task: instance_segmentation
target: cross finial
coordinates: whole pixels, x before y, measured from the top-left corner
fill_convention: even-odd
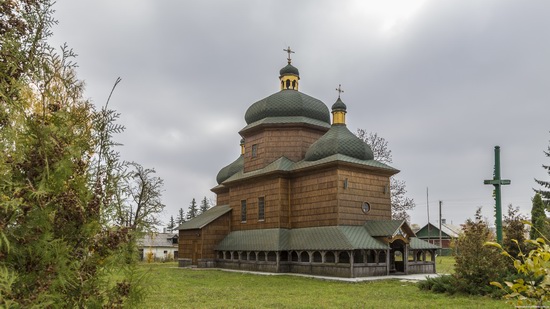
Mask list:
[[[340,94],[344,92],[345,91],[341,89],[341,85],[340,83],[338,88],[336,88],[336,92],[337,90],[339,94],[338,93],[338,98],[340,98]]]
[[[284,49],[282,50],[288,53],[288,59],[287,57],[288,64],[291,64],[291,53],[295,53],[292,49],[291,51],[291,47],[289,45],[287,49]]]

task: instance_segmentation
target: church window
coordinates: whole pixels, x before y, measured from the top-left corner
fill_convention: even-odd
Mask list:
[[[259,197],[258,200],[258,219],[262,221],[265,219],[265,201],[264,197]]]
[[[246,222],[247,212],[246,214],[247,210],[246,200],[241,200],[241,220],[242,222]]]
[[[370,204],[368,202],[364,202],[362,205],[362,210],[365,214],[369,212],[371,208]]]
[[[257,157],[258,144],[253,144],[252,147],[252,152],[251,156],[253,157]]]

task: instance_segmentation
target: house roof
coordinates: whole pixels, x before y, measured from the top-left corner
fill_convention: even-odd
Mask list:
[[[443,223],[441,226],[442,238],[457,238],[461,232],[461,228],[457,226],[450,224]],[[420,238],[439,238],[439,227],[430,223],[429,235],[428,232],[428,224],[427,224],[419,230],[418,229],[417,236]]]
[[[232,210],[229,205],[221,205],[219,206],[215,206],[209,209],[205,212],[191,220],[185,222],[180,225],[176,230],[182,230],[201,229],[208,224],[225,214]]]
[[[137,241],[139,247],[170,247],[174,246],[173,239],[179,236],[175,233],[147,233],[141,238]]]

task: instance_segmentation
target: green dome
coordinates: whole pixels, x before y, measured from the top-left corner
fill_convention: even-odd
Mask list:
[[[336,102],[332,105],[332,110],[335,111],[346,111],[347,109],[347,107],[339,97]]]
[[[247,124],[250,124],[268,117],[287,117],[302,116],[322,121],[330,124],[330,113],[326,105],[321,101],[298,91],[292,90],[283,90],[259,101],[251,105],[246,112],[245,117]]]
[[[286,75],[288,74],[292,74],[298,76],[299,76],[299,72],[298,69],[290,64],[288,64],[288,65],[281,69],[280,72],[280,76]]]
[[[220,170],[216,178],[218,184],[220,184],[244,168],[244,157],[242,154],[240,157],[233,162]]]
[[[305,157],[305,161],[316,161],[336,154],[340,154],[362,160],[373,160],[374,158],[373,153],[369,145],[349,131],[345,125],[332,125],[331,129],[324,135],[314,143],[310,147],[306,153]]]

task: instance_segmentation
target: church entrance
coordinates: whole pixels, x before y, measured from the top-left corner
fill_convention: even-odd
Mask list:
[[[405,274],[406,272],[407,253],[406,248],[406,243],[401,239],[397,239],[390,243],[391,250],[390,251],[390,273],[397,274]]]

